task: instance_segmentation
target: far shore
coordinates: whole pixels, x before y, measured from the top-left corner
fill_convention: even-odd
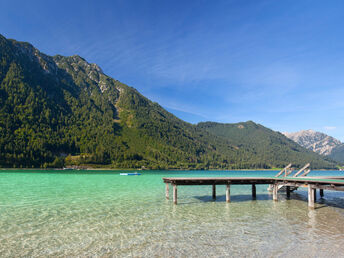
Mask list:
[[[0,172],[2,170],[21,170],[32,171],[37,170],[44,171],[48,171],[52,170],[57,171],[66,171],[64,172],[71,171],[279,171],[283,169],[283,168],[262,169],[256,168],[258,169],[182,169],[184,168],[176,169],[145,169],[121,168],[97,168],[87,167],[89,168],[72,169],[54,168],[0,168]],[[314,169],[312,170],[319,171],[341,171],[338,169]]]

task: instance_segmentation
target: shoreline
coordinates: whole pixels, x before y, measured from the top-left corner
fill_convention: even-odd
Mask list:
[[[71,169],[65,169],[65,170],[61,168],[0,168],[0,171],[8,170],[11,171],[25,170],[26,171],[56,171],[67,172],[71,171],[75,172],[80,171],[142,171],[140,172],[149,171],[278,171],[283,170],[279,168],[273,169],[258,169],[260,168],[254,169],[197,169],[159,169],[146,169],[142,170],[142,169],[120,168],[93,168]],[[336,169],[311,169],[314,171],[340,171],[342,170]]]

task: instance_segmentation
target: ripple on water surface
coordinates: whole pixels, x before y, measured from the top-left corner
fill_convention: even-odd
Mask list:
[[[180,186],[178,192],[178,206],[164,199],[164,185],[160,179],[164,176],[232,176],[245,175],[255,176],[262,173],[268,176],[275,172],[166,172],[159,172],[144,172],[142,176],[128,177],[109,172],[95,173],[60,173],[0,172],[0,257],[27,256],[167,256],[175,257],[218,256],[243,256],[274,257],[278,256],[317,257],[342,257],[341,248],[344,244],[344,197],[342,192],[325,192],[325,198],[318,201],[316,210],[308,210],[306,191],[301,189],[292,194],[291,200],[286,200],[283,193],[278,194],[280,201],[275,204],[267,191],[267,186],[257,186],[257,200],[252,200],[249,186],[231,186],[231,203],[225,203],[225,187],[217,186],[217,201],[211,201],[211,186]]]

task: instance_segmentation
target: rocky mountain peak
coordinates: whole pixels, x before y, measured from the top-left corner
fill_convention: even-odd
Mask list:
[[[22,55],[23,55],[30,58],[32,62],[36,62],[41,66],[45,73],[52,74],[56,74],[58,69],[57,66],[54,61],[51,57],[47,55],[42,53],[32,45],[30,43],[24,42],[20,42],[15,40],[11,40],[11,41],[13,45],[17,50],[17,56]]]
[[[65,70],[69,73],[69,72],[74,71],[71,73],[76,76],[80,73],[85,74],[91,80],[98,85],[99,88],[102,93],[108,89],[109,89],[108,76],[105,75],[102,70],[97,64],[88,62],[83,58],[78,55],[75,55],[67,57],[59,55],[58,55],[54,57],[54,59],[57,65],[61,68]]]
[[[302,146],[313,151],[323,155],[329,155],[332,153],[333,149],[342,144],[340,141],[332,137],[320,132],[317,132],[313,130],[309,129],[310,130],[304,130],[297,132],[290,133],[286,132],[283,133],[284,135],[297,143]]]

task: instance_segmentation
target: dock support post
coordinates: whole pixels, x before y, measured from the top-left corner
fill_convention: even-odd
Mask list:
[[[314,188],[310,185],[308,185],[308,204],[309,208],[315,209],[313,208],[315,207],[314,200]]]
[[[216,199],[216,186],[214,183],[212,186],[212,198],[215,199]]]
[[[230,186],[228,183],[226,186],[226,202],[229,203],[230,201]]]
[[[169,183],[166,183],[166,190],[165,194],[167,201],[169,198]]]
[[[320,189],[320,197],[322,198],[324,195],[324,190],[322,189]]]
[[[290,198],[290,186],[286,186],[286,194],[287,198]]]
[[[254,184],[252,184],[252,198],[255,199],[256,199],[256,185]]]
[[[314,189],[314,201],[315,203],[317,198],[316,195],[317,189],[316,188],[312,188]]]
[[[278,201],[277,193],[278,191],[278,184],[274,184],[273,191],[273,199],[274,201]]]
[[[173,200],[174,204],[177,204],[177,185],[175,184],[173,184]]]

